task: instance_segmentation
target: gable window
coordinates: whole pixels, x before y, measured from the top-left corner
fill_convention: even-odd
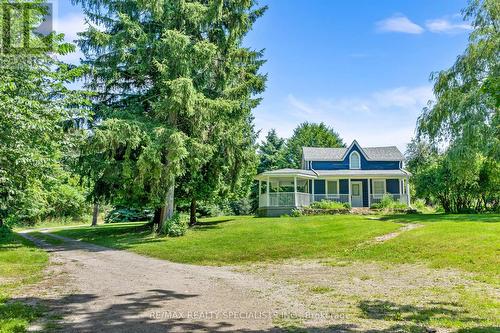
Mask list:
[[[338,196],[339,192],[339,181],[337,180],[328,180],[327,183],[327,194],[331,196]]]
[[[360,169],[360,156],[358,152],[355,151],[350,154],[350,169]]]
[[[385,194],[386,190],[386,185],[385,180],[373,180],[373,192],[374,196],[378,196],[382,197]]]

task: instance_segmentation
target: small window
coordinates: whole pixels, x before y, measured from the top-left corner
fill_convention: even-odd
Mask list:
[[[355,196],[359,196],[360,194],[360,185],[358,184],[352,184],[352,195]]]
[[[358,152],[355,151],[350,154],[350,169],[360,169],[360,156]]]
[[[338,180],[333,180],[335,181],[327,181],[327,194],[333,195],[337,195],[339,193],[338,188]]]
[[[385,180],[373,180],[373,194],[376,195],[384,195],[385,193]]]

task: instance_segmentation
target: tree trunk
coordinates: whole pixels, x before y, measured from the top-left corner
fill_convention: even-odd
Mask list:
[[[153,222],[153,229],[157,231],[160,225],[161,218],[162,208],[157,208],[156,210],[155,208],[152,224]]]
[[[94,203],[93,211],[92,222],[91,226],[97,226],[98,217],[99,209],[99,203],[97,202]]]
[[[175,181],[172,181],[172,183],[168,191],[167,195],[167,199],[165,207],[166,211],[165,216],[165,220],[168,219],[172,218],[174,214],[174,203]]]
[[[174,198],[175,184],[173,181],[172,184],[169,188],[165,199],[165,203],[163,207],[161,209],[160,217],[158,226],[158,230],[161,231],[163,228],[165,221],[173,217],[174,213]]]
[[[194,198],[192,198],[190,208],[190,220],[189,224],[190,226],[194,226],[197,222],[196,215],[196,199]]]

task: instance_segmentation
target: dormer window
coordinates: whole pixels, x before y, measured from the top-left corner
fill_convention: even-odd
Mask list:
[[[360,156],[358,152],[354,151],[350,154],[350,169],[360,169]]]

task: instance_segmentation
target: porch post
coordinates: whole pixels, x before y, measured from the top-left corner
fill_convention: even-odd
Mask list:
[[[298,207],[297,189],[297,178],[298,177],[294,176],[294,206],[297,207]]]
[[[348,182],[348,197],[349,205],[351,205],[352,207],[351,198],[351,180],[349,177]]]
[[[402,202],[403,198],[403,179],[399,179],[399,186],[400,202]]]
[[[409,207],[411,202],[410,197],[410,192],[409,181],[409,177],[407,177],[406,180],[406,185],[407,199],[407,203]]]
[[[259,179],[258,184],[258,192],[259,204],[259,208],[261,204],[261,179]]]
[[[270,180],[268,175],[267,179],[266,198],[266,206],[269,207],[270,203],[269,193],[270,189],[270,185],[269,182]]]
[[[312,179],[312,202],[315,202],[315,179]]]
[[[368,178],[368,204],[368,208],[372,207],[371,206],[371,178]]]

